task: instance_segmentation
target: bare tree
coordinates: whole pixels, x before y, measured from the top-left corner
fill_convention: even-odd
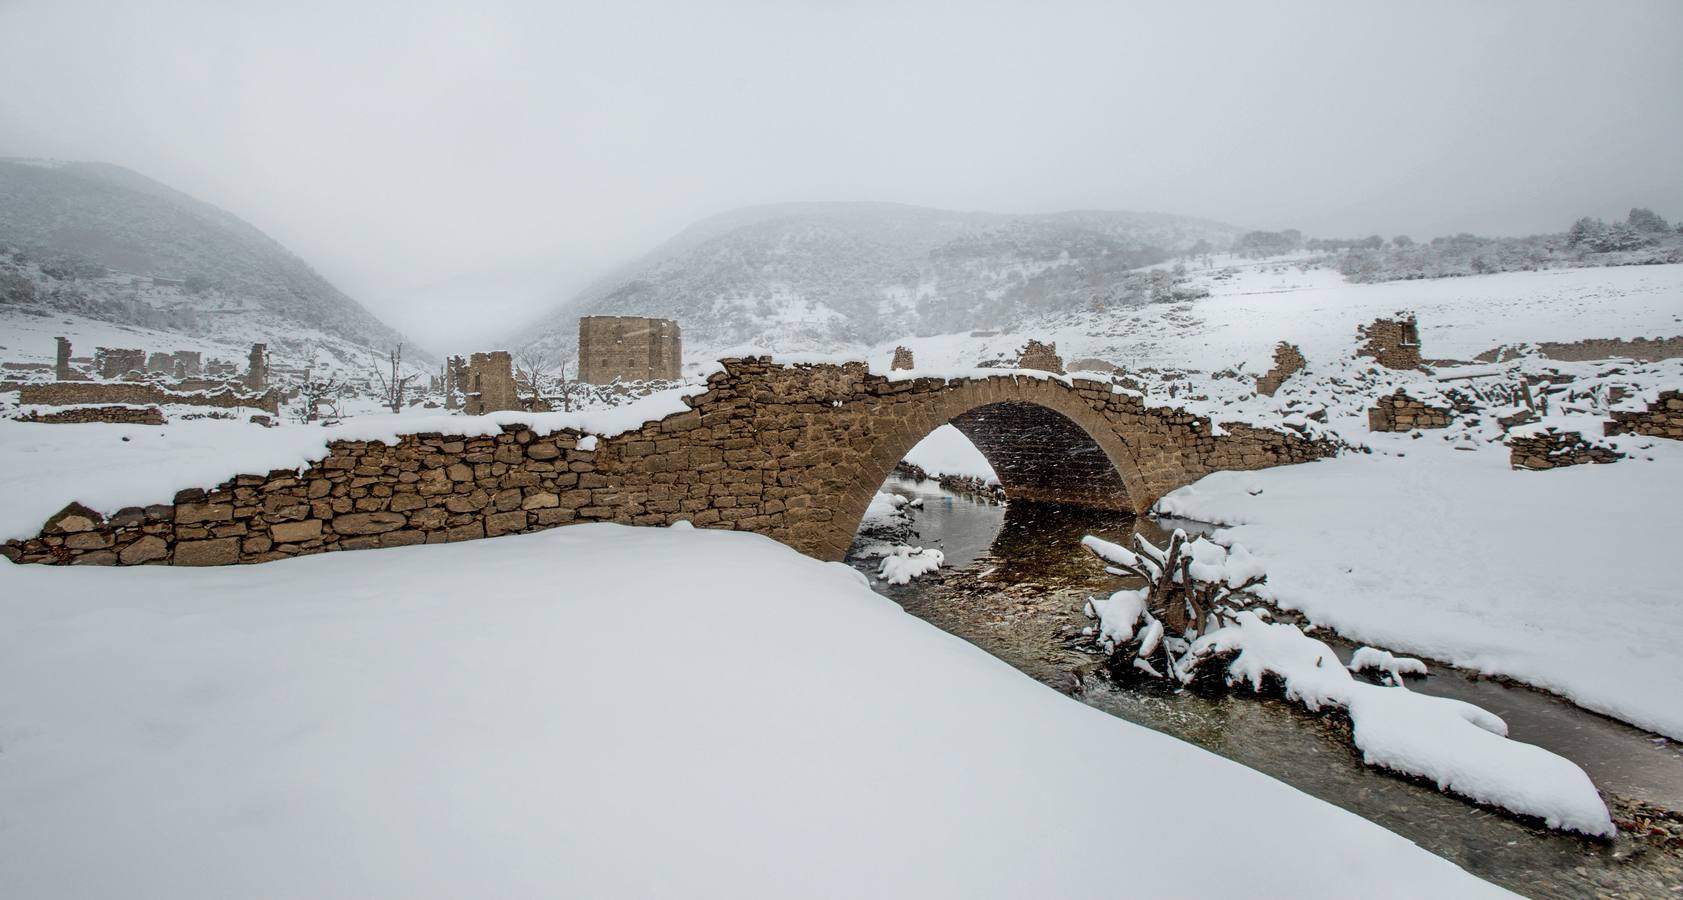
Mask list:
[[[582,401],[584,386],[576,377],[577,367],[576,360],[569,354],[559,359],[557,366],[557,375],[553,383],[556,396],[560,401],[562,411],[571,411],[577,403]],[[573,363],[575,375],[572,379],[567,376],[569,362]]]
[[[528,409],[535,408],[543,401],[550,382],[549,370],[552,365],[550,358],[538,349],[529,347],[520,351],[514,361],[514,379],[517,393]]]
[[[401,374],[402,358],[402,343],[389,353],[390,375],[382,372],[377,360],[373,366],[373,372],[380,385],[380,396],[383,405],[391,409],[393,413],[401,413],[403,406],[404,396],[410,382],[418,376],[413,373],[406,375]]]
[[[311,423],[323,419],[323,406],[327,409],[326,420],[335,421],[340,418],[338,403],[346,388],[345,384],[337,378],[331,376],[325,380],[312,377],[312,373],[306,372],[304,379],[299,385],[299,400],[300,406],[296,414],[302,423]]]

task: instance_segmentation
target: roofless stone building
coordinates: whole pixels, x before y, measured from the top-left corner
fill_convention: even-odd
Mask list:
[[[677,322],[671,320],[624,316],[587,316],[579,319],[579,380],[594,384],[609,384],[616,381],[678,380],[682,365],[681,331]]]

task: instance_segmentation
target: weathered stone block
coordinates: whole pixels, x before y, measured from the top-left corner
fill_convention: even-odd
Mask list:
[[[121,562],[126,565],[134,565],[165,558],[169,553],[168,544],[161,538],[146,534],[123,549],[118,555]]]
[[[230,537],[218,539],[189,541],[179,541],[176,545],[173,558],[174,565],[191,566],[207,566],[230,565],[239,562],[240,542],[238,538]]]
[[[527,525],[527,512],[517,510],[511,512],[495,513],[485,517],[485,531],[487,535],[493,537],[523,531]]]
[[[338,516],[331,520],[332,530],[341,535],[354,535],[377,534],[398,529],[407,524],[407,518],[401,514],[389,512],[371,512],[367,513],[351,513]]]
[[[233,508],[231,504],[219,503],[177,503],[174,520],[179,524],[188,524],[227,521],[233,519]]]
[[[297,543],[318,540],[322,537],[323,522],[317,518],[302,521],[277,523],[270,526],[270,536],[276,543]],[[338,527],[338,521],[336,521],[336,531]]]

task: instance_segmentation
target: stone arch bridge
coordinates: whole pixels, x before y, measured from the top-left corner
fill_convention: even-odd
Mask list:
[[[0,546],[14,561],[43,563],[212,565],[263,561],[322,551],[465,540],[591,521],[657,526],[685,519],[696,525],[759,532],[822,560],[842,559],[875,492],[906,453],[934,429],[950,421],[971,439],[994,466],[1009,499],[1068,503],[1144,512],[1164,494],[1215,470],[1256,468],[1306,461],[1334,453],[1331,443],[1228,422],[1214,435],[1209,420],[1177,409],[1154,408],[1104,382],[1013,372],[970,378],[891,378],[870,374],[864,364],[786,366],[751,357],[726,361],[704,391],[684,400],[689,409],[580,448],[580,431],[540,432],[515,424],[492,436],[407,435],[395,443],[337,441],[309,468],[238,476],[217,486],[180,492],[172,501],[105,514],[73,504],[51,519],[38,537]]]

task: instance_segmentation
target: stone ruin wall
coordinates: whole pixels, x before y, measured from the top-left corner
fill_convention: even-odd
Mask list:
[[[1051,372],[1057,374],[1066,374],[1061,356],[1056,352],[1056,343],[1045,343],[1030,339],[1019,352],[1016,368]]]
[[[3,555],[28,563],[215,565],[258,562],[317,552],[466,540],[594,521],[657,526],[684,519],[697,526],[758,532],[820,559],[842,559],[868,502],[897,462],[932,429],[965,414],[1016,402],[1044,406],[1079,424],[1120,468],[1133,510],[1143,512],[1163,494],[1218,469],[1252,469],[1331,456],[1337,449],[1329,443],[1239,424],[1224,424],[1227,435],[1212,437],[1209,420],[1176,410],[1150,409],[1132,395],[1113,393],[1108,383],[1004,376],[948,382],[933,377],[894,382],[868,373],[863,364],[781,367],[762,359],[728,360],[703,393],[684,400],[691,408],[580,450],[574,430],[542,435],[521,426],[506,426],[493,436],[409,435],[392,444],[341,440],[307,470],[240,475],[211,489],[181,491],[172,501],[121,510],[107,518],[74,504],[51,519],[39,537],[0,545]],[[1014,469],[1007,459],[1001,465],[1008,494]]]
[[[1287,378],[1306,368],[1306,360],[1298,346],[1285,342],[1280,342],[1275,348],[1273,367],[1266,373],[1258,377],[1257,386],[1258,393],[1267,396],[1273,396]]]
[[[1683,391],[1671,390],[1660,393],[1655,401],[1649,404],[1647,411],[1616,411],[1611,413],[1611,421],[1606,424],[1605,429],[1607,435],[1628,434],[1677,440],[1683,440]]]
[[[1451,410],[1430,406],[1408,395],[1400,388],[1394,394],[1379,399],[1376,405],[1368,410],[1370,432],[1405,432],[1417,429],[1439,429],[1448,427],[1451,420]]]
[[[14,386],[20,393],[19,405],[64,406],[88,406],[122,404],[136,406],[178,404],[228,409],[243,408],[260,409],[277,416],[280,398],[278,392],[270,391],[258,396],[245,395],[226,388],[206,393],[179,393],[149,383],[117,382],[112,383],[71,381],[43,383],[22,383]]]
[[[913,350],[903,346],[898,346],[894,349],[890,367],[891,371],[908,371],[915,368]]]
[[[490,412],[523,409],[516,387],[511,356],[506,350],[485,353],[473,353],[468,361],[465,376],[467,386],[464,395],[465,412],[470,415],[479,415]]]
[[[1666,338],[1604,339],[1590,339],[1569,343],[1541,342],[1536,345],[1539,353],[1548,358],[1563,361],[1592,361],[1610,359],[1631,359],[1639,361],[1654,361],[1683,357],[1683,336]]]
[[[682,360],[681,330],[677,322],[671,320],[626,316],[586,316],[579,319],[579,350],[578,379],[589,384],[610,384],[616,381],[672,381],[681,378]]]
[[[1510,464],[1513,469],[1544,470],[1574,465],[1611,463],[1623,458],[1623,454],[1606,447],[1594,445],[1577,431],[1557,431],[1551,428],[1540,434],[1524,437],[1510,437],[1507,441],[1510,451]]]
[[[154,406],[79,406],[48,412],[32,411],[17,418],[17,421],[51,424],[83,424],[87,423],[164,425],[167,421],[161,410]]]
[[[1357,335],[1363,342],[1357,351],[1357,355],[1372,358],[1382,366],[1397,370],[1417,369],[1422,365],[1421,349],[1417,322],[1414,316],[1399,313],[1395,319],[1380,318],[1365,326],[1358,327]]]

